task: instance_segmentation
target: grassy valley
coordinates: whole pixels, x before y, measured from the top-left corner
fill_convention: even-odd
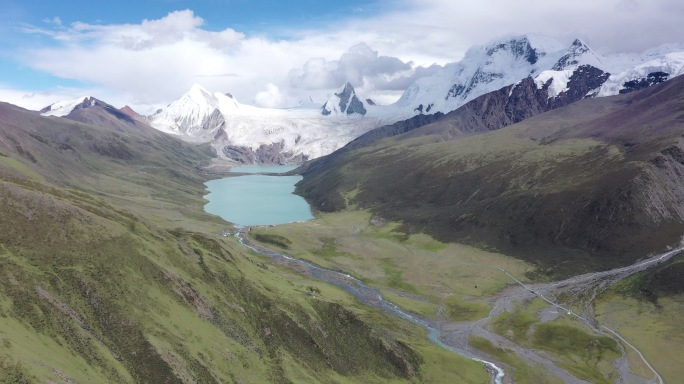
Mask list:
[[[365,211],[350,211],[336,214],[323,214],[314,221],[270,227],[259,227],[252,230],[255,239],[268,235],[286,239],[291,243],[287,254],[310,261],[329,269],[345,271],[380,289],[383,293],[397,301],[401,306],[430,319],[445,316],[455,320],[487,317],[490,309],[487,303],[489,298],[508,284],[509,280],[498,269],[504,268],[519,276],[532,269],[529,264],[498,254],[465,245],[441,243],[425,235],[407,235],[398,231],[398,223],[385,222]]]
[[[681,363],[684,359],[679,347],[684,339],[681,315],[684,310],[684,292],[682,288],[682,267],[684,263],[681,256],[665,264],[635,275],[619,283],[603,294],[595,304],[594,309],[598,320],[615,329],[646,355],[649,361],[659,372],[666,382],[675,382],[684,372]]]
[[[647,365],[627,345],[599,329],[591,319],[614,328],[641,350],[666,380],[681,376],[681,356],[662,352],[675,347],[682,334],[677,327],[681,300],[681,262],[677,259],[638,274],[599,294],[590,321],[571,314],[584,311],[583,297],[557,297],[573,311],[560,311],[510,276],[541,290],[546,281],[627,264],[678,243],[684,230],[681,181],[684,170],[681,137],[684,81],[672,81],[639,93],[572,104],[500,130],[472,136],[449,137],[433,125],[345,151],[308,169],[297,189],[317,207],[317,218],[309,222],[251,229],[250,238],[261,245],[361,279],[392,302],[435,325],[445,342],[497,362],[516,383],[554,383],[577,379],[606,384],[627,376],[638,382],[652,377]],[[429,342],[424,328],[363,305],[346,292],[277,264],[239,244],[232,225],[203,212],[204,181],[212,177],[210,148],[183,143],[132,120],[92,109],[78,121],[44,117],[3,103],[0,112],[0,382],[257,383],[269,382],[354,383],[448,382],[485,383],[491,378],[482,365]]]
[[[132,383],[218,383],[311,382],[339,383],[398,382],[485,382],[488,376],[481,366],[429,343],[420,328],[360,305],[345,292],[274,265],[238,244],[235,238],[222,236],[232,225],[203,212],[203,168],[211,160],[208,149],[182,143],[155,131],[122,125],[116,129],[89,125],[58,118],[47,119],[9,105],[0,105],[2,128],[0,136],[0,328],[0,382],[19,383],[127,382]]]
[[[612,366],[623,354],[618,342],[569,316],[539,298],[534,299],[505,273],[500,268],[530,284],[524,276],[535,269],[532,264],[493,252],[462,244],[440,242],[424,234],[408,234],[401,232],[399,223],[385,221],[365,210],[348,210],[338,213],[323,213],[311,222],[252,228],[251,238],[262,239],[265,246],[331,269],[351,274],[380,290],[385,298],[407,310],[437,324],[446,340],[465,349],[471,348],[502,364],[508,376],[517,383],[564,383],[568,376],[559,375],[557,369],[563,370],[571,377],[597,383],[614,383],[621,374]],[[641,360],[633,359],[630,367],[636,377],[648,378],[651,372],[640,366]],[[288,243],[287,249],[268,240],[274,238]],[[546,361],[542,365],[535,356],[542,356]]]

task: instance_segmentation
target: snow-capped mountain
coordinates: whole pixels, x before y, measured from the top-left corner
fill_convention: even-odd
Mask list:
[[[461,61],[449,64],[433,75],[419,79],[411,85],[394,105],[424,113],[449,112],[479,96],[517,82],[529,76],[534,76],[544,70],[552,68],[567,51],[561,44],[554,40],[538,36],[526,35],[496,40],[482,46],[473,47],[468,50]]]
[[[44,116],[57,116],[80,122],[109,128],[121,132],[133,129],[137,132],[143,131],[156,133],[157,131],[150,127],[145,117],[140,115],[128,106],[118,109],[110,104],[91,96],[56,103],[44,108],[39,112]]]
[[[575,68],[581,65],[590,65],[599,68],[605,67],[605,65],[599,56],[580,39],[575,39],[570,47],[564,55],[558,59],[551,69],[554,71],[562,71],[571,68]]]
[[[347,82],[340,93],[335,93],[325,102],[321,108],[321,113],[326,116],[333,114],[338,115],[342,114],[351,115],[357,114],[360,115],[364,115],[368,112],[363,102],[359,99],[352,85],[348,82]],[[369,104],[374,105],[371,101]]]
[[[63,117],[67,115],[73,111],[77,109],[84,108],[91,106],[95,104],[97,99],[93,97],[85,96],[76,99],[56,102],[44,108],[39,111],[41,115],[46,116],[58,116]]]
[[[154,115],[150,116],[150,121],[154,127],[165,132],[178,135],[185,135],[191,137],[201,137],[208,131],[214,131],[225,124],[225,119],[222,112],[228,114],[242,108],[229,94],[211,93],[195,83],[186,94],[163,109],[158,110]]]
[[[495,40],[485,45],[471,48],[461,61],[447,65],[440,71],[433,75],[419,79],[410,85],[395,105],[423,113],[450,112],[479,96],[519,82],[528,77],[532,77],[540,88],[547,87],[549,98],[557,97],[568,90],[568,83],[580,67],[585,74],[574,78],[585,78],[589,68],[593,68],[591,81],[594,86],[585,96],[589,97],[613,95],[644,87],[684,73],[684,47],[675,45],[656,48],[639,55],[632,54],[602,55],[594,51],[580,39],[575,39],[570,46],[566,47],[554,40],[536,35],[523,35]]]
[[[260,108],[241,103],[228,93],[210,92],[196,84],[182,97],[148,117],[134,117],[139,121],[145,121],[155,128],[193,142],[210,142],[220,156],[244,163],[295,163],[329,154],[369,130],[424,114],[448,113],[483,95],[508,87],[508,98],[529,95],[544,99],[535,102],[537,112],[559,107],[583,98],[614,95],[653,85],[684,73],[684,46],[671,45],[655,48],[640,55],[632,54],[604,55],[594,51],[580,39],[576,39],[568,46],[546,37],[531,34],[501,38],[468,50],[461,61],[448,64],[432,75],[415,80],[394,104],[382,106],[360,96],[351,84],[347,83],[319,104],[310,98],[292,108],[278,109]],[[43,115],[64,116],[99,101],[89,96],[78,99],[56,103],[40,111]],[[539,90],[533,92],[528,88],[531,84]]]
[[[195,84],[188,93],[148,118],[151,125],[159,130],[178,135],[190,141],[210,142],[220,155],[239,162],[248,163],[294,163],[328,154],[369,130],[387,123],[387,118],[381,114],[371,112],[376,107],[362,103],[351,84],[346,84],[341,90],[333,94],[325,105],[312,108],[302,105],[294,108],[280,109],[260,108],[242,104],[229,94],[213,93]]]
[[[598,97],[614,95],[620,93],[625,93],[650,86],[667,80],[680,75],[684,74],[684,48],[680,51],[670,52],[665,53],[661,56],[655,58],[647,56],[635,65],[626,67],[620,71],[615,71],[597,93]]]

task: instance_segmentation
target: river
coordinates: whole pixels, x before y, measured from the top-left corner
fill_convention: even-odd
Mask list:
[[[338,287],[351,294],[362,303],[368,306],[381,309],[395,316],[402,318],[420,326],[428,332],[427,336],[432,342],[441,347],[475,361],[483,363],[487,371],[492,377],[494,383],[503,384],[504,370],[492,362],[481,359],[466,351],[448,345],[441,340],[441,333],[439,329],[433,326],[427,321],[414,314],[407,312],[396,305],[384,299],[380,292],[376,289],[368,286],[358,279],[343,273],[326,269],[312,263],[277,252],[260,248],[250,244],[245,240],[244,233],[249,229],[242,227],[236,234],[240,243],[244,246],[255,252],[269,257],[273,263],[285,266],[298,271],[306,275]]]

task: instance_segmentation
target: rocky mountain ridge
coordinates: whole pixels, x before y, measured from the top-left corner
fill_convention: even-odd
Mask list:
[[[600,55],[578,38],[568,47],[544,36],[523,35],[502,38],[481,46],[471,48],[459,62],[449,64],[433,75],[421,78],[410,85],[398,101],[390,105],[378,105],[358,95],[352,84],[347,83],[322,103],[308,102],[299,107],[280,109],[260,108],[240,103],[228,93],[211,92],[199,85],[194,85],[187,94],[151,115],[137,121],[145,121],[156,129],[173,134],[187,141],[211,143],[219,156],[241,163],[296,163],[329,154],[370,130],[423,115],[446,114],[479,97],[508,87],[512,95],[516,92],[511,86],[518,85],[531,78],[540,92],[545,92],[548,102],[540,101],[546,110],[588,97],[603,97],[628,92],[662,82],[684,73],[684,48],[676,46],[660,47],[639,55]],[[67,115],[71,110],[87,108],[92,97],[52,104],[40,112],[46,115]],[[517,112],[522,116],[529,116],[537,112]]]

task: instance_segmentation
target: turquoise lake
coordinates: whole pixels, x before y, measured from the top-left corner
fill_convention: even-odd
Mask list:
[[[229,177],[210,181],[205,183],[210,193],[204,197],[209,201],[205,206],[205,212],[217,215],[230,222],[246,226],[282,224],[313,219],[309,205],[303,198],[294,194],[294,185],[303,178],[299,176],[269,176],[257,174],[264,172],[272,173],[285,172],[296,168],[296,166],[244,166],[231,169],[232,172],[247,173],[253,173],[248,175]]]

